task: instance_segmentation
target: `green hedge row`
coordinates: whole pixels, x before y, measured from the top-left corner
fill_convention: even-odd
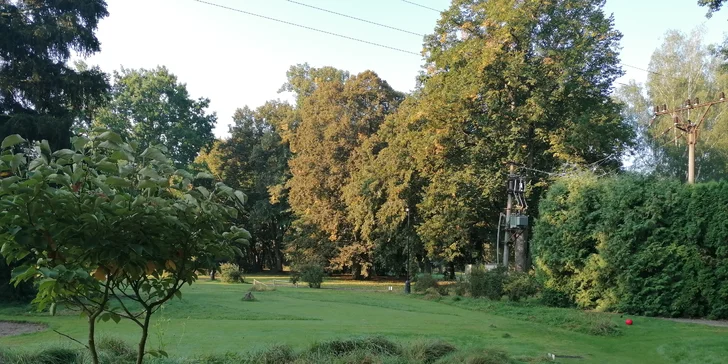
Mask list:
[[[559,180],[553,185],[540,205],[540,217],[534,229],[532,247],[538,274],[548,288],[563,292],[582,308],[609,310],[652,316],[728,318],[728,182],[687,185],[678,182],[632,175],[601,179],[586,174]]]

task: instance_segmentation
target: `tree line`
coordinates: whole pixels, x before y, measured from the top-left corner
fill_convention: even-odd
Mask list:
[[[0,136],[20,134],[29,140],[48,140],[53,150],[68,147],[72,136],[101,125],[144,148],[163,144],[175,165],[205,172],[248,195],[246,211],[236,219],[253,234],[249,243],[239,245],[238,265],[249,271],[315,264],[362,279],[377,274],[404,276],[409,258],[419,271],[444,266],[451,275],[461,264],[494,261],[498,216],[505,204],[506,163],[517,162],[529,181],[528,197],[532,215],[537,215],[539,198],[552,182],[548,174],[581,167],[619,172],[625,159],[634,159],[634,166],[647,172],[681,177],[681,146],[658,144],[656,128],[645,128],[651,104],[672,103],[680,98],[684,76],[668,69],[686,61],[683,52],[694,51],[689,61],[708,65],[689,78],[693,88],[685,98],[708,95],[721,88],[723,47],[707,47],[682,34],[671,32],[670,44],[686,44],[657,52],[649,69],[671,77],[658,79],[651,74],[646,85],[631,84],[614,91],[614,81],[623,74],[619,60],[620,34],[598,0],[521,1],[505,0],[454,0],[422,43],[424,63],[413,92],[397,92],[373,70],[351,75],[347,70],[303,64],[292,66],[280,91],[293,94],[293,102],[272,100],[257,108],[236,110],[228,137],[216,141],[212,131],[218,116],[207,111],[209,99],[191,97],[184,86],[165,66],[152,69],[122,69],[110,75],[81,63],[68,65],[72,50],[83,55],[99,52],[100,44],[94,33],[100,20],[109,15],[104,0],[79,0],[64,2],[18,0],[1,2],[0,31],[6,36],[0,44]],[[699,179],[722,179],[726,166],[723,149],[727,140],[720,131],[720,115],[714,116],[699,151],[706,166]],[[531,265],[527,235],[514,240],[516,270],[527,270]],[[715,12],[723,2],[702,2]]]

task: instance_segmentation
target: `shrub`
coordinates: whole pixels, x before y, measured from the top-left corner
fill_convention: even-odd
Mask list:
[[[291,272],[290,275],[289,280],[292,284],[296,285],[301,278],[301,276],[300,272]]]
[[[241,270],[237,264],[231,263],[224,263],[220,265],[219,269],[221,280],[225,283],[240,283],[244,282],[244,278]]]
[[[440,295],[443,296],[448,296],[450,291],[450,286],[446,284],[444,285],[442,285],[438,284],[435,288]]]
[[[504,292],[509,300],[516,302],[521,300],[521,299],[530,297],[538,293],[539,289],[539,285],[533,276],[527,273],[513,272],[509,274],[503,287]]]
[[[432,363],[445,356],[457,350],[454,346],[446,342],[439,340],[435,341],[422,341],[416,342],[409,347],[407,351],[407,355],[412,362],[419,363]]]
[[[481,353],[469,356],[465,361],[466,364],[507,364],[511,363],[511,359],[509,357],[506,352],[499,350],[490,350],[486,349]]]
[[[339,356],[357,351],[365,351],[368,353],[378,355],[397,355],[401,354],[401,350],[399,346],[386,338],[380,337],[369,337],[365,338],[360,338],[326,341],[327,342],[316,343],[312,346],[310,351],[319,354],[335,356]]]
[[[564,308],[573,307],[574,303],[570,296],[566,293],[549,287],[542,288],[541,297],[541,303],[547,306],[554,307],[559,307]]]
[[[468,281],[461,278],[459,278],[457,282],[453,285],[453,289],[452,289],[456,296],[464,296],[468,294],[469,293],[470,285]]]
[[[300,279],[308,284],[312,288],[320,288],[324,278],[325,273],[322,267],[318,265],[310,264],[301,267],[300,272]]]
[[[626,175],[603,179],[581,175],[562,179],[553,185],[539,206],[539,220],[534,229],[532,246],[537,268],[546,277],[545,284],[563,291],[581,308],[619,311],[651,316],[728,318],[728,293],[720,282],[728,281],[728,255],[724,253],[728,234],[728,181],[685,185],[679,181]]]
[[[494,300],[500,300],[504,293],[504,283],[506,280],[507,269],[500,267],[487,271],[483,267],[478,267],[473,269],[469,277],[470,289],[470,294],[474,297],[485,297]]]
[[[425,273],[418,277],[414,287],[414,291],[420,293],[425,291],[430,288],[437,288],[438,284],[437,280],[430,274]]]
[[[35,363],[42,364],[60,364],[75,363],[79,356],[79,351],[73,349],[67,348],[58,347],[56,348],[50,348],[43,350],[36,355],[36,359]]]
[[[274,345],[272,347],[253,353],[246,358],[246,360],[236,361],[235,362],[269,364],[275,364],[290,363],[296,360],[296,356],[292,348],[286,345]],[[234,362],[233,360],[226,362],[229,363]]]
[[[427,289],[424,293],[424,298],[426,299],[435,300],[441,298],[441,295],[437,288],[433,287]]]
[[[97,346],[98,350],[103,351],[118,359],[133,360],[136,356],[136,349],[135,349],[127,343],[122,340],[117,338],[107,337],[101,337],[98,342]]]

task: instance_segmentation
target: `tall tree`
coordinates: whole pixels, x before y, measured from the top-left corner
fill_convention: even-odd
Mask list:
[[[254,111],[246,107],[236,111],[233,117],[234,124],[230,128],[230,138],[216,142],[209,151],[203,150],[195,161],[204,164],[216,178],[235,188],[246,191],[248,198],[247,209],[241,218],[249,227],[254,236],[248,246],[240,247],[244,252],[244,260],[237,262],[248,271],[260,271],[265,265],[273,271],[282,271],[283,259],[283,239],[291,223],[290,207],[288,205],[286,191],[280,188],[289,177],[288,162],[290,155],[288,146],[279,135],[277,127],[286,124],[288,119],[292,117],[294,111],[291,105],[276,101],[270,101]]]
[[[698,5],[708,7],[709,11],[707,15],[707,17],[711,17],[713,13],[714,13],[720,10],[724,4],[726,0],[698,0]]]
[[[356,233],[348,218],[346,205],[342,191],[351,178],[353,163],[352,157],[363,143],[376,132],[386,116],[392,113],[403,97],[373,72],[367,71],[347,79],[338,78],[316,79],[315,88],[311,95],[301,97],[299,113],[300,123],[290,137],[290,146],[294,155],[289,163],[293,177],[286,184],[290,190],[289,199],[293,211],[307,224],[313,225],[327,234],[330,241],[334,242],[338,249],[337,255],[331,262],[334,268],[350,270],[357,279],[370,273],[372,265],[372,245]]]
[[[453,262],[471,259],[472,248],[488,240],[487,232],[495,230],[498,214],[504,206],[506,172],[505,161],[515,161],[531,169],[551,171],[570,163],[580,164],[597,162],[612,167],[618,166],[621,154],[631,139],[631,127],[621,121],[619,105],[610,99],[611,83],[621,75],[618,58],[618,42],[621,36],[613,27],[612,19],[604,15],[601,0],[563,0],[548,2],[529,0],[455,0],[450,8],[444,12],[434,32],[425,39],[426,70],[415,110],[397,118],[411,127],[403,129],[411,142],[400,151],[410,156],[417,175],[427,180],[420,184],[416,209],[418,218],[417,232],[430,258]],[[527,269],[527,247],[522,239],[517,242],[516,266],[519,270]],[[543,176],[532,175],[532,186],[544,184]],[[530,205],[535,206],[538,193],[532,193]]]
[[[89,107],[103,101],[108,88],[107,76],[97,68],[85,68],[75,69],[67,65],[72,50],[85,57],[100,50],[100,44],[95,34],[99,21],[108,15],[105,0],[0,0],[0,90],[0,138],[13,134],[20,134],[31,140],[48,140],[52,148],[70,147],[71,128],[75,121],[85,116]]]
[[[201,148],[211,146],[214,140],[213,129],[217,120],[216,113],[206,113],[210,100],[205,98],[192,99],[185,84],[179,82],[176,76],[163,66],[151,70],[141,69],[137,70],[125,69],[114,73],[114,83],[111,93],[111,100],[108,106],[100,111],[97,119],[98,123],[115,131],[123,136],[138,141],[143,148],[153,145],[164,145],[177,166],[186,166],[193,162]]]

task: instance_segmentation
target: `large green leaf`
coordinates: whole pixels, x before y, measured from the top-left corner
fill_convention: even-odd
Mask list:
[[[160,162],[167,162],[168,160],[167,158],[158,148],[154,147],[148,147],[147,149],[142,152],[141,156],[145,158],[149,158]]]
[[[131,182],[129,180],[122,178],[114,176],[108,176],[105,181],[105,182],[108,186],[115,187],[119,187],[126,188],[131,186]]]
[[[0,147],[0,148],[4,149],[9,148],[21,143],[25,142],[26,140],[21,137],[21,136],[17,134],[13,134],[8,136],[4,138]]]

